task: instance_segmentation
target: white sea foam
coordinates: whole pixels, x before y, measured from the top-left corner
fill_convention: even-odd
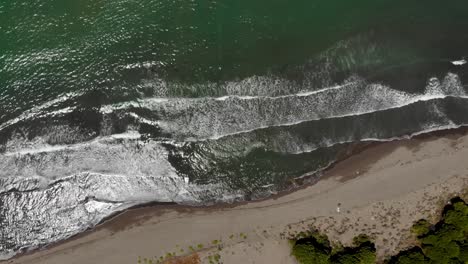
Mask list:
[[[127,64],[123,66],[120,67],[124,69],[129,69],[142,68],[149,69],[154,66],[159,65],[163,65],[161,62],[157,61],[146,61],[148,62],[136,63]]]
[[[21,149],[15,149],[15,151],[11,152],[8,151],[0,155],[9,156],[16,156],[36,154],[43,153],[65,151],[70,151],[85,148],[93,144],[97,143],[106,142],[117,139],[138,139],[142,136],[136,131],[129,131],[119,134],[114,134],[107,136],[101,136],[94,139],[88,142],[83,142],[74,144],[60,145],[52,145],[44,143],[42,140],[37,140],[38,143],[32,145],[31,148]]]
[[[126,131],[128,132],[117,134],[113,134],[109,136],[110,138],[115,139],[138,139],[142,136],[141,135],[139,132],[135,131]],[[97,139],[98,141],[101,139]]]
[[[397,108],[424,101],[454,97],[466,98],[466,94],[457,75],[449,73],[442,81],[436,78],[430,79],[425,94],[413,94],[392,89],[380,84],[367,84],[362,81],[356,81],[315,91],[273,97],[267,96],[228,96],[216,98],[172,98],[165,101],[161,100],[145,99],[117,105],[109,105],[103,108],[105,113],[127,110],[136,119],[148,124],[155,124],[165,132],[183,140],[202,140],[219,139],[225,137],[271,127],[294,125],[309,121],[354,116]],[[131,112],[131,107],[141,107],[155,113],[158,119],[154,120],[149,116],[144,116]]]
[[[147,124],[151,126],[160,126],[160,122],[156,120],[156,121],[151,120],[140,116],[135,113],[129,113],[128,115],[139,121],[141,123]]]
[[[29,120],[38,117],[38,116],[47,117],[64,114],[72,112],[76,108],[72,107],[68,107],[52,111],[45,111],[46,109],[58,104],[79,96],[84,93],[75,92],[77,93],[67,93],[55,99],[46,102],[38,106],[32,108],[24,112],[16,118],[12,119],[0,124],[0,131],[23,120]]]
[[[467,63],[468,62],[464,59],[459,60],[451,61],[452,64],[457,66],[461,66]]]
[[[377,110],[358,112],[351,113],[343,115],[330,116],[326,118],[314,119],[300,120],[296,122],[267,126],[261,126],[254,129],[246,130],[212,137],[200,139],[196,141],[217,140],[225,137],[232,136],[252,132],[256,130],[265,129],[275,127],[281,127],[292,126],[307,122],[320,120],[331,119],[343,118],[348,117],[352,117],[383,111],[401,108],[418,102],[428,101],[436,99],[442,99],[450,97],[455,97],[455,96],[431,95],[433,96],[421,96],[414,99],[403,104],[398,105],[393,107],[384,108]],[[457,98],[461,98],[468,99],[468,96],[456,96]]]

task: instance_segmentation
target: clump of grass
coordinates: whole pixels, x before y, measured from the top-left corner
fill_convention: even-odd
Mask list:
[[[208,260],[210,264],[215,264],[215,263],[219,264],[220,262],[221,256],[218,254],[214,254],[216,255],[210,255],[208,256]]]

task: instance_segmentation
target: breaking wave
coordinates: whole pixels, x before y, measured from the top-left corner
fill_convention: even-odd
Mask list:
[[[468,119],[465,114],[468,110],[468,97],[459,76],[449,72],[443,79],[429,78],[423,93],[412,93],[394,89],[387,85],[368,81],[356,75],[345,80],[342,84],[322,89],[278,95],[233,95],[218,97],[186,98],[182,97],[150,98],[85,107],[80,104],[82,94],[67,95],[30,110],[0,125],[0,134],[4,140],[0,148],[0,223],[3,227],[0,249],[6,258],[24,248],[32,248],[69,237],[95,225],[107,216],[135,205],[154,201],[198,205],[260,198],[294,186],[291,180],[319,172],[335,161],[336,157],[352,143],[363,141],[388,141],[441,129],[454,128],[468,124]]]

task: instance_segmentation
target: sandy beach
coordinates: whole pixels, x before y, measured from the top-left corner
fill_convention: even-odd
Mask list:
[[[327,234],[332,241],[339,241],[345,245],[350,243],[353,236],[363,233],[370,234],[376,244],[379,260],[412,244],[414,238],[410,234],[409,229],[413,222],[422,218],[436,219],[442,206],[453,196],[466,194],[468,183],[468,135],[462,131],[458,134],[423,136],[412,139],[376,144],[341,162],[325,173],[323,179],[311,186],[285,195],[262,201],[235,205],[203,208],[190,208],[179,206],[156,206],[130,210],[104,223],[92,230],[64,242],[14,258],[4,263],[45,263],[49,264],[76,263],[135,263],[146,258],[156,260],[170,255],[184,256],[191,255],[201,259],[203,264],[218,258],[220,263],[296,263],[291,256],[287,238],[299,232],[314,227]]]

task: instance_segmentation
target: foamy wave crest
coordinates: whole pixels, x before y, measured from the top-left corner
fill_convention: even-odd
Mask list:
[[[462,97],[467,96],[457,75],[449,73],[441,82],[436,78],[430,78],[425,94],[413,94],[396,90],[382,84],[368,83],[358,78],[353,78],[342,85],[314,91],[273,97],[267,96],[228,96],[216,98],[200,98],[192,99],[182,98],[160,99],[145,99],[118,105],[107,105],[102,108],[102,113],[121,112],[129,113],[136,118],[155,123],[166,133],[179,140],[195,140],[214,139],[233,134],[251,131],[257,129],[274,126],[290,125],[308,121],[370,113],[403,106],[418,102],[451,96]]]

